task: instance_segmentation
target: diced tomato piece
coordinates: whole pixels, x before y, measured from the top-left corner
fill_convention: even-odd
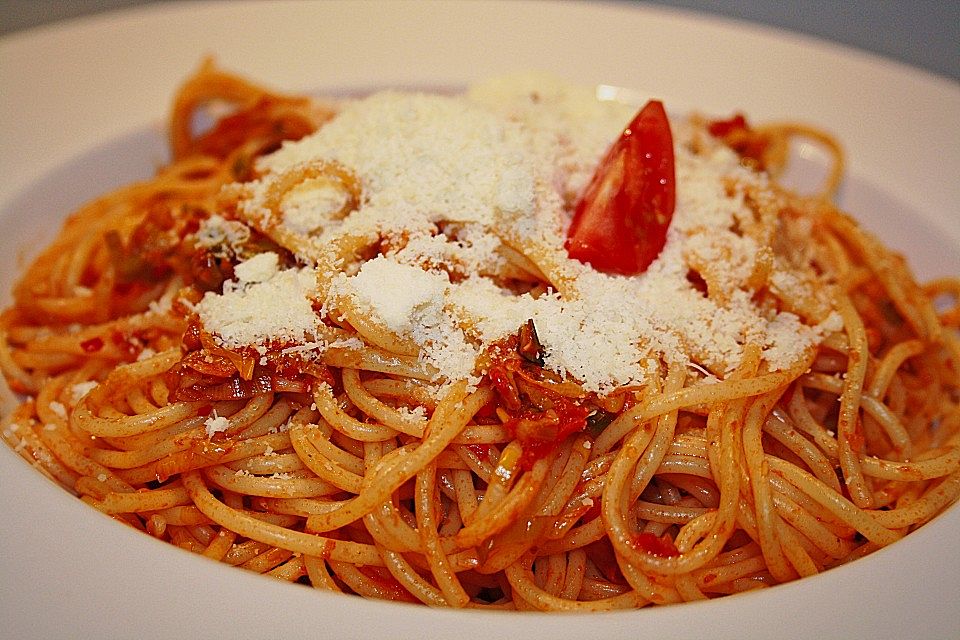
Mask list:
[[[566,243],[569,256],[605,273],[631,275],[642,273],[662,251],[675,206],[675,171],[672,132],[663,106],[660,101],[650,101],[641,109],[607,153],[577,205]]]
[[[272,98],[262,98],[250,107],[236,112],[222,118],[208,131],[199,136],[194,142],[194,151],[221,158],[225,158],[247,141],[254,139],[268,140],[278,143],[283,140],[298,139],[312,132],[313,128],[312,124],[303,120],[287,116],[282,109],[283,100]]]
[[[515,410],[520,408],[521,403],[516,386],[509,368],[505,365],[497,364],[490,367],[488,374],[489,379],[494,387],[497,391],[503,404],[510,409]]]
[[[641,532],[634,537],[633,542],[633,546],[637,549],[659,557],[675,557],[680,555],[672,539],[666,535],[658,537],[649,532]]]
[[[570,435],[582,431],[586,426],[586,420],[589,410],[561,396],[549,394],[555,408],[540,412],[529,409],[503,424],[505,428],[522,444],[523,452],[520,463],[521,468],[529,470],[536,461],[548,455]]]
[[[770,142],[767,136],[752,129],[744,116],[738,113],[726,120],[715,120],[708,123],[707,130],[713,136],[721,140],[742,157],[754,161],[757,167],[762,169],[764,165],[764,155]]]
[[[487,444],[468,444],[464,446],[473,453],[480,460],[488,463],[492,462],[491,455],[491,447]]]
[[[726,120],[717,120],[711,121],[708,125],[708,132],[713,136],[719,138],[723,138],[734,132],[745,131],[749,130],[746,120],[743,114],[738,113]]]
[[[83,341],[79,344],[82,350],[87,353],[94,353],[100,351],[104,346],[104,342],[102,338],[94,336],[94,337]]]

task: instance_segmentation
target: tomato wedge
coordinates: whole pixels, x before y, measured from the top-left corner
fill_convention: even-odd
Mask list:
[[[663,249],[675,206],[675,171],[672,133],[663,105],[660,101],[649,101],[637,114],[608,151],[577,205],[565,245],[569,256],[605,273],[631,275],[642,273]]]

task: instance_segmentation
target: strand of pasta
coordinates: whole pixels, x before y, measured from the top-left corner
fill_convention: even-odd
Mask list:
[[[935,312],[929,301],[920,291],[918,286],[905,273],[903,262],[881,246],[878,240],[863,230],[850,218],[833,207],[824,205],[819,212],[832,231],[845,240],[848,245],[860,253],[866,267],[870,269],[881,283],[895,305],[897,310],[907,321],[919,337],[935,343],[939,340],[941,328]]]
[[[863,442],[859,414],[860,401],[868,363],[867,342],[863,322],[850,300],[842,295],[837,298],[837,308],[843,320],[848,339],[849,346],[847,355],[849,362],[840,397],[840,409],[837,421],[838,456],[846,487],[854,504],[862,508],[867,508],[874,502],[871,490],[864,477],[860,463],[863,452]]]
[[[418,532],[420,533],[421,545],[429,563],[431,572],[449,606],[464,607],[470,599],[458,580],[442,547],[437,532],[437,518],[435,512],[435,504],[438,498],[435,494],[436,480],[436,466],[430,462],[416,475],[415,506]]]
[[[425,604],[433,606],[446,606],[449,602],[439,590],[419,575],[413,566],[398,552],[378,547],[386,567],[398,582],[409,592]]]
[[[767,459],[772,471],[778,473],[832,513],[849,524],[871,541],[881,545],[888,545],[900,538],[888,529],[882,526],[865,511],[861,510],[843,496],[832,491],[824,484],[807,472],[777,458],[769,457]]]
[[[648,472],[632,492],[628,481],[631,472],[650,445],[652,458],[644,468],[656,469],[664,455],[667,445],[672,440],[678,414],[674,411],[661,416],[657,421],[655,429],[641,427],[635,430],[624,443],[612,464],[605,483],[602,501],[602,512],[605,523],[609,528],[610,539],[619,556],[627,561],[620,567],[633,588],[646,600],[658,603],[670,602],[676,597],[650,579],[647,574],[655,571],[656,563],[647,562],[649,554],[638,553],[634,548],[624,515],[628,509],[632,493],[640,493],[653,474]],[[675,392],[683,383],[685,374],[682,368],[674,367],[668,374],[664,389],[665,393]],[[634,566],[643,571],[633,571]]]
[[[580,601],[570,600],[555,596],[537,586],[530,569],[524,562],[517,562],[506,568],[505,573],[515,596],[518,596],[534,607],[541,610],[564,611],[600,611],[631,608],[635,608],[645,605],[646,601],[635,591],[629,591],[621,595],[590,601]]]
[[[422,437],[426,423],[426,419],[411,413],[404,413],[379,400],[367,391],[361,380],[359,371],[355,369],[342,369],[341,378],[345,392],[350,399],[365,415],[369,416],[382,424],[388,424],[398,431],[418,438]]]
[[[877,421],[898,451],[909,457],[912,447],[910,435],[897,418],[885,405],[872,395],[866,394],[857,394],[860,406],[867,415]],[[821,374],[814,374],[803,375],[801,382],[806,386],[813,388],[834,392],[843,397],[845,386],[840,380]]]
[[[215,498],[210,492],[197,471],[188,471],[182,475],[183,483],[193,502],[205,515],[218,524],[247,538],[311,556],[354,564],[380,566],[383,562],[373,546],[348,541],[343,541],[289,529],[263,522],[229,507]]]
[[[341,527],[360,518],[381,503],[402,484],[414,476],[418,470],[439,454],[466,425],[476,411],[488,402],[492,391],[483,388],[469,395],[466,394],[466,382],[460,382],[453,386],[438,406],[427,427],[427,435],[417,448],[389,467],[383,467],[373,475],[363,491],[342,508],[330,514],[315,515],[308,518],[308,529],[319,532],[328,531]]]
[[[765,464],[763,447],[761,439],[764,419],[786,389],[780,388],[756,399],[747,413],[743,428],[744,458],[749,475],[749,484],[756,513],[760,547],[770,572],[778,581],[785,582],[795,577],[794,568],[788,565],[785,550],[777,536],[777,531],[781,523],[780,518],[774,506],[774,495],[768,480],[769,467]]]
[[[776,409],[771,411],[763,426],[764,433],[768,434],[799,458],[816,477],[827,484],[838,493],[842,491],[833,466],[825,454],[814,443],[797,433],[788,421],[789,419],[785,413]]]
[[[473,522],[458,531],[456,535],[456,542],[463,548],[473,547],[510,526],[537,497],[542,487],[552,461],[550,458],[542,458],[535,463],[530,471],[523,474],[502,499],[496,501],[495,508],[478,510]],[[495,501],[483,500],[481,507],[491,504]]]
[[[344,469],[323,455],[314,444],[307,432],[308,427],[294,426],[289,431],[291,442],[298,456],[314,474],[340,489],[355,494],[360,494],[363,482],[363,477]]]
[[[834,199],[841,183],[844,172],[844,155],[842,147],[832,135],[816,128],[793,122],[769,123],[756,127],[756,132],[767,139],[769,143],[763,153],[764,165],[774,179],[778,178],[789,163],[790,141],[796,137],[811,139],[824,146],[833,159],[831,166],[821,189],[816,195],[820,200],[829,201]]]

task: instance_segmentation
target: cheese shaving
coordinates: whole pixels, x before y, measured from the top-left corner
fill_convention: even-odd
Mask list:
[[[323,311],[345,301],[388,331],[417,345],[421,359],[437,370],[437,381],[479,380],[480,354],[533,318],[548,369],[577,380],[585,390],[603,394],[625,385],[642,384],[665,360],[721,377],[739,364],[746,343],[760,346],[768,370],[785,368],[836,326],[836,322],[809,325],[796,315],[761,307],[747,286],[764,245],[737,228],[755,215],[745,194],[748,187],[777,203],[766,177],[742,166],[739,157],[721,144],[691,144],[696,130],[674,122],[677,204],[664,249],[644,273],[630,277],[606,275],[567,257],[563,245],[573,203],[608,146],[630,119],[635,107],[598,100],[592,91],[540,76],[490,80],[457,97],[388,91],[345,103],[338,115],[312,135],[284,147],[259,161],[260,178],[240,189],[239,215],[250,224],[269,231],[274,224],[296,242],[303,267],[280,269],[276,254],[262,254],[240,263],[222,293],[207,293],[196,309],[203,324],[226,347],[281,343],[286,354],[324,349],[315,336]],[[305,181],[286,193],[276,219],[269,196],[290,170],[332,163],[355,176],[362,192],[357,208],[341,217],[345,195],[320,178]],[[334,273],[317,272],[325,248],[345,237],[379,238],[376,255],[337,265]],[[504,276],[517,270],[544,273],[563,285],[556,290],[524,290]],[[212,220],[197,237],[208,246],[229,244],[244,235],[231,224]],[[789,290],[802,286],[799,278],[774,270],[772,285]],[[331,282],[326,300],[318,300],[317,277]],[[710,294],[705,296],[690,273],[705,280]]]

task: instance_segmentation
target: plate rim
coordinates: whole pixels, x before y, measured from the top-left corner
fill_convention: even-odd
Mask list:
[[[216,565],[196,569],[205,584],[216,585],[221,595],[229,593],[243,602],[242,587],[256,584],[258,590],[271,593],[269,600],[294,602],[312,611],[312,617],[324,613],[346,629],[368,629],[373,632],[390,630],[383,621],[372,619],[385,608],[410,632],[416,632],[423,623],[442,625],[460,624],[464,633],[479,633],[495,625],[503,626],[503,637],[519,637],[533,630],[549,629],[560,637],[583,630],[579,626],[625,632],[624,625],[642,625],[681,624],[686,634],[698,628],[714,631],[717,637],[744,637],[742,622],[735,619],[745,614],[738,602],[746,598],[764,600],[764,606],[752,607],[756,623],[788,621],[814,623],[814,630],[838,630],[829,620],[804,620],[803,604],[815,581],[827,588],[835,588],[873,575],[889,573],[890,555],[904,545],[921,549],[931,540],[947,532],[960,530],[960,507],[955,506],[892,548],[879,551],[864,562],[884,566],[866,569],[856,562],[810,579],[779,586],[763,594],[750,594],[707,603],[641,611],[583,616],[560,616],[523,614],[527,621],[521,623],[514,615],[508,625],[501,625],[504,614],[486,613],[471,614],[387,605],[312,593],[303,587],[269,583],[265,579]],[[656,23],[691,20],[710,31],[745,33],[747,38],[785,40],[791,49],[810,47],[827,56],[852,57],[855,68],[869,68],[871,73],[898,79],[916,72],[915,68],[873,54],[802,34],[679,9],[606,3],[572,3],[568,6],[524,2],[520,3],[494,3],[499,11],[511,6],[526,17],[531,11],[551,13],[555,21],[559,15],[579,16],[589,13],[601,13],[610,19],[643,14]],[[124,559],[131,561],[153,549],[172,566],[195,565],[197,559],[146,537],[126,530],[119,525],[100,528],[102,516],[83,505],[38,474],[22,474],[28,465],[4,446],[0,458],[0,498],[9,505],[24,491],[42,503],[29,513],[54,518],[57,512],[77,515],[81,522],[96,523],[90,544],[131,544],[133,552],[124,552]],[[126,24],[146,19],[181,24],[190,13],[201,10],[207,15],[228,13],[223,6],[214,9],[207,2],[165,3],[117,10],[0,37],[0,86],[4,79],[17,76],[4,67],[3,58],[16,49],[28,50],[51,46],[48,41],[74,37],[81,40],[115,27],[118,21]],[[30,635],[40,629],[56,630],[48,620],[38,620],[26,615],[23,607],[32,602],[50,602],[40,593],[15,592],[5,580],[1,590],[0,608],[13,629]],[[5,205],[52,168],[53,158],[41,156],[32,160],[27,169],[0,164],[0,170],[12,169],[0,179],[0,205]],[[104,130],[103,121],[90,125],[83,124],[81,132],[51,156],[67,160],[96,147]],[[930,90],[947,100],[946,108],[960,114],[960,86],[925,72],[927,76],[911,86],[934,86]],[[79,621],[78,630],[116,636],[122,635],[123,626],[108,616],[95,616]],[[166,102],[151,116],[140,111],[135,118],[121,118],[120,136],[143,127],[153,127],[165,108]],[[69,611],[80,611],[96,602],[102,607],[105,603],[62,588],[56,593]],[[927,215],[949,225],[950,217],[937,217],[927,211],[937,203],[917,194],[923,188],[915,186],[906,193],[895,184],[891,189],[911,203],[914,198],[923,199],[921,210]],[[873,619],[871,630],[885,638],[903,625],[903,621],[886,619],[879,623]],[[22,538],[22,530],[13,530],[9,520],[0,519],[0,542]],[[10,571],[24,569],[16,558],[2,557],[0,562],[4,575],[14,575]],[[960,630],[960,613],[956,619],[946,619],[946,627],[931,629],[944,635]],[[225,623],[229,618],[216,619],[216,611],[207,611],[199,620],[203,625]],[[852,166],[870,177],[880,170],[869,163],[857,163]],[[263,9],[264,3],[242,3],[229,11]],[[121,602],[136,598],[136,594],[117,591],[109,594]],[[948,557],[941,566],[954,566],[954,576],[960,576],[960,561]],[[249,631],[260,630],[252,616],[242,616]],[[456,3],[418,3],[417,7],[443,5],[445,9],[460,5]],[[294,3],[269,3],[282,14]],[[8,101],[0,97],[0,122],[7,113]],[[151,611],[153,623],[159,622],[166,610]],[[843,624],[855,622],[859,612],[851,612]],[[243,72],[238,66],[223,60],[224,66]],[[182,79],[194,66],[178,70]],[[952,587],[960,587],[960,577],[955,577]],[[0,124],[0,133],[6,136],[9,130]],[[646,632],[630,628],[635,637]],[[304,604],[307,593],[315,602]],[[779,614],[766,610],[768,603],[771,610],[779,607]],[[955,125],[949,131],[960,132],[960,125]],[[167,75],[164,88],[157,91],[170,89]],[[783,604],[784,600],[793,602],[796,608]],[[474,616],[464,623],[463,615]],[[691,622],[686,618],[694,616],[700,619]],[[102,533],[102,539],[96,540],[96,533]],[[329,3],[338,7],[346,3]],[[176,585],[161,581],[172,588]]]

